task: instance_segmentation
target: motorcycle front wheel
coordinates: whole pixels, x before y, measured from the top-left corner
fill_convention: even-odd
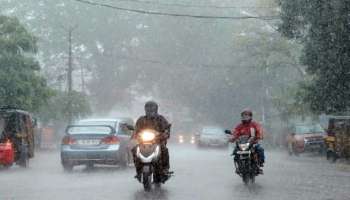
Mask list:
[[[242,180],[245,185],[248,185],[249,183],[250,178],[249,174],[242,174]]]
[[[143,173],[143,182],[144,190],[148,192],[149,191],[151,190],[152,182],[152,178],[151,174],[147,173]]]

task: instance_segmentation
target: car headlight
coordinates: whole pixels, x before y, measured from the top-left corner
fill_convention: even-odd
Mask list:
[[[239,148],[243,151],[246,151],[249,147],[249,143],[245,143],[247,144],[239,144]]]
[[[141,134],[141,138],[143,142],[149,142],[154,140],[156,136],[157,135],[153,132],[146,130],[147,131],[142,131]]]
[[[191,138],[191,144],[194,144],[195,142],[195,137],[193,135]]]

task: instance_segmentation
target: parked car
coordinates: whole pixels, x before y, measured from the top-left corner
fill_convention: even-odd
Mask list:
[[[325,130],[319,125],[321,124],[294,124],[296,125],[292,126],[286,139],[288,147],[288,150],[290,154],[298,154],[307,151],[317,151],[322,152],[324,148],[324,138],[326,135]]]
[[[84,164],[91,168],[95,164],[118,165],[125,167],[129,165],[132,161],[130,150],[128,146],[132,132],[127,127],[127,125],[133,125],[133,120],[129,118],[117,118],[115,119],[90,119],[82,120],[71,126],[67,127],[65,135],[62,140],[61,149],[61,162],[65,171],[71,171],[74,166]]]
[[[229,143],[228,138],[225,133],[223,128],[219,127],[209,126],[205,127],[203,127],[200,133],[196,135],[197,139],[197,145],[200,147],[208,146],[227,147]]]

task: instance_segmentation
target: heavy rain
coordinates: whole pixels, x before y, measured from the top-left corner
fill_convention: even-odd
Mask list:
[[[0,0],[0,200],[112,200],[203,200],[207,199],[318,200],[350,200],[350,0],[321,1],[289,0],[27,0]]]

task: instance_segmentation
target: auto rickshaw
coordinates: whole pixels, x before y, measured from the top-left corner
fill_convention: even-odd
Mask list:
[[[334,162],[339,158],[343,158],[348,159],[350,158],[350,116],[333,116],[329,118],[329,120],[327,134],[325,140],[327,155],[327,160]]]
[[[34,127],[36,123],[29,112],[11,107],[1,107],[0,110],[0,166],[9,167],[15,163],[23,167],[28,167],[29,161],[30,158],[34,157]]]

